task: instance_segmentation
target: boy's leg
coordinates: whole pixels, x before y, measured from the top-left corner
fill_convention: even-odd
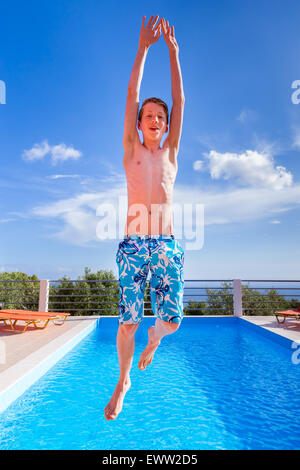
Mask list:
[[[155,352],[162,338],[175,332],[180,325],[183,315],[183,295],[184,285],[183,274],[184,252],[179,242],[174,239],[167,240],[158,238],[152,242],[151,265],[150,263],[151,275],[151,300],[153,312],[157,318],[154,327],[150,327],[148,331],[148,342],[147,346],[140,356],[139,367],[142,371],[151,363]]]
[[[105,416],[107,420],[116,418],[122,409],[123,401],[126,393],[129,389],[131,384],[129,375],[133,358],[135,342],[134,336],[140,322],[142,320],[145,285],[149,268],[147,261],[147,251],[144,246],[142,240],[131,240],[125,239],[120,243],[116,256],[119,272],[119,320],[120,322],[117,335],[117,347],[120,371],[119,379],[112,396],[108,404],[105,409]]]
[[[152,361],[155,352],[160,343],[161,339],[165,336],[173,333],[179,328],[180,324],[178,323],[172,323],[166,322],[158,318],[157,318],[154,326],[150,327],[148,331],[148,342],[147,346],[141,355],[138,365],[140,370],[144,370]]]
[[[129,375],[132,363],[135,345],[135,333],[139,325],[139,324],[128,325],[120,324],[118,329],[117,338],[117,348],[119,364],[120,373],[119,378],[119,383],[123,383],[123,384],[129,380]]]
[[[107,420],[115,419],[122,410],[123,401],[126,393],[129,389],[131,385],[130,377],[129,375],[132,363],[135,344],[135,340],[134,336],[139,324],[127,325],[120,324],[118,329],[117,338],[117,347],[120,371],[119,380],[116,386],[113,394],[108,404],[105,409],[105,416]]]

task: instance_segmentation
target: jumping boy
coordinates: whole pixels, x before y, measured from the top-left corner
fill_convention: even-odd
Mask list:
[[[177,158],[181,133],[185,101],[179,59],[179,49],[175,37],[174,26],[170,27],[163,17],[156,26],[158,16],[150,18],[146,27],[144,15],[140,32],[138,52],[133,67],[128,88],[124,127],[123,145],[125,152],[123,162],[127,180],[128,198],[128,209],[124,240],[120,243],[116,256],[119,272],[119,326],[117,336],[117,348],[120,372],[119,379],[112,396],[105,409],[106,420],[115,419],[121,411],[125,395],[131,386],[130,375],[135,343],[134,335],[142,319],[145,287],[148,272],[151,271],[151,305],[156,318],[155,326],[150,327],[148,331],[148,343],[139,360],[138,367],[142,371],[151,363],[155,352],[163,337],[173,333],[178,329],[183,315],[183,273],[184,251],[173,235],[172,208],[173,188],[177,172]],[[146,56],[151,45],[158,41],[162,31],[169,50],[171,73],[172,99],[173,103],[169,124],[168,106],[159,98],[149,98],[143,102],[139,115],[139,93]],[[141,143],[136,126],[138,117],[138,129],[142,131],[143,143]],[[161,148],[161,138],[170,130]]]

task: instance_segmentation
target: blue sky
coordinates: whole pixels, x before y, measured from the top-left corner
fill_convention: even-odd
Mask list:
[[[57,1],[53,1],[7,2],[0,7],[1,27],[0,79],[6,84],[6,104],[0,104],[0,226],[1,232],[0,271],[21,271],[44,278],[57,279],[64,275],[74,278],[83,274],[85,265],[94,270],[111,269],[116,273],[115,255],[119,239],[102,241],[97,238],[96,228],[100,218],[96,210],[103,202],[117,204],[120,197],[126,197],[126,182],[122,164],[123,154],[122,140],[127,88],[138,45],[139,33],[143,15],[148,20],[153,13],[166,18],[175,28],[186,100],[174,198],[175,203],[204,204],[204,244],[201,250],[187,250],[185,257],[185,279],[299,279],[300,201],[300,104],[292,104],[292,81],[300,80],[299,51],[300,6],[298,1],[161,1],[152,8],[149,2]],[[145,65],[139,102],[150,96],[160,97],[172,108],[169,51],[162,37],[150,48]]]

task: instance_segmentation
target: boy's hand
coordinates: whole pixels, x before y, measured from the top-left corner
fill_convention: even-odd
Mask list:
[[[170,27],[168,20],[166,24],[164,17],[160,20],[162,21],[163,31],[164,38],[168,47],[170,52],[172,51],[179,52],[179,47],[175,38],[175,33],[174,26]]]
[[[144,46],[149,47],[156,42],[157,42],[161,34],[161,27],[160,20],[158,24],[154,30],[154,28],[156,23],[159,16],[158,14],[154,19],[152,25],[151,23],[153,18],[153,14],[150,18],[146,27],[144,26],[145,22],[145,16],[143,17],[141,29],[140,34],[139,43]]]

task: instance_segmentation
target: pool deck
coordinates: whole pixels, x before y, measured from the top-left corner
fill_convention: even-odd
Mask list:
[[[21,360],[43,347],[43,346],[52,344],[53,348],[59,344],[53,340],[61,338],[60,340],[68,338],[69,339],[82,330],[98,317],[79,316],[79,317],[72,316],[68,318],[62,326],[54,325],[51,321],[44,330],[35,328],[34,326],[29,326],[25,333],[20,333],[24,327],[24,323],[19,321],[16,327],[17,332],[12,331],[9,327],[5,327],[2,322],[0,325],[0,342],[1,346],[0,353],[0,374],[5,370],[13,366]]]
[[[241,318],[247,321],[270,331],[277,334],[282,336],[292,341],[292,342],[296,342],[300,344],[300,321],[295,319],[286,319],[282,325],[278,323],[275,316],[269,315],[271,316],[242,316]]]
[[[19,321],[15,331],[0,323],[0,412],[2,411],[40,377],[45,373],[59,360],[89,333],[95,328],[99,317],[95,316],[89,317],[85,316],[77,317],[73,316],[68,318],[63,325],[54,325],[51,321],[45,329],[38,329],[33,326],[29,326],[25,332],[21,332],[24,328],[21,321]]]
[[[90,332],[95,328],[100,316],[89,317],[85,316],[73,317],[68,318],[64,325],[58,326],[51,323],[44,330],[29,327],[25,333],[14,332],[0,323],[0,412],[6,408],[11,402],[19,396],[35,381],[48,370]],[[274,316],[242,316],[243,320],[279,335],[293,342],[300,343],[300,322],[293,319],[287,319],[284,324],[279,324]],[[22,331],[22,322],[17,330]]]

